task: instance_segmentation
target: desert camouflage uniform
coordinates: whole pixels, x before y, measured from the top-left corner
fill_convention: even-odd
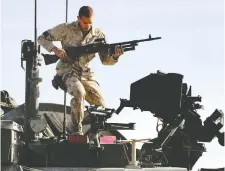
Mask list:
[[[57,75],[62,76],[62,78],[67,87],[68,92],[74,97],[71,100],[71,107],[72,111],[71,116],[72,122],[74,123],[75,129],[79,129],[79,127],[82,127],[81,123],[84,117],[84,100],[91,104],[105,106],[103,97],[99,89],[99,86],[95,79],[94,74],[90,67],[90,62],[95,56],[95,54],[87,54],[78,58],[75,62],[70,60],[67,58],[58,62],[56,68]],[[38,37],[38,43],[48,51],[51,52],[51,50],[54,46],[52,41],[60,41],[62,45],[62,49],[66,45],[78,46],[87,44],[94,43],[95,39],[105,38],[104,34],[100,29],[92,27],[92,28],[85,38],[84,38],[76,20],[76,22],[59,24],[59,25],[53,28],[48,30]],[[101,61],[104,65],[112,65],[116,63],[112,56],[108,56],[107,52],[99,52],[99,56]]]

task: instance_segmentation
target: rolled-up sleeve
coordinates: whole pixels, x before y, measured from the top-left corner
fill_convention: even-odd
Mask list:
[[[103,65],[115,65],[113,64],[117,63],[117,59],[116,61],[113,57],[113,55],[109,55],[108,51],[107,49],[103,49],[103,50],[98,53],[98,54]],[[98,34],[98,38],[104,38],[106,41],[107,43],[107,41],[106,37],[104,33],[100,31],[99,36]]]
[[[64,23],[62,24],[60,24],[44,32],[38,37],[37,42],[45,49],[49,52],[51,52],[51,51],[54,46],[55,45],[51,42],[54,41],[62,41],[63,39],[66,35],[66,24]]]

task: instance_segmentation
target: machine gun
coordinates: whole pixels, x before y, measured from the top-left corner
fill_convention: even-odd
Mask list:
[[[95,105],[90,105],[92,106],[86,106],[87,111],[89,114],[85,119],[83,123],[81,124],[90,124],[91,126],[89,133],[88,131],[89,136],[89,140],[94,142],[96,148],[101,148],[99,140],[99,135],[97,134],[101,131],[106,130],[134,130],[135,128],[135,123],[130,123],[126,124],[122,123],[106,123],[107,119],[111,118],[113,114],[117,110],[113,109],[105,108],[104,109],[100,107]]]
[[[115,43],[111,44],[107,44],[104,38],[98,39],[95,40],[95,43],[82,46],[74,47],[76,46],[65,46],[64,49],[66,53],[67,56],[74,61],[80,56],[84,55],[85,54],[101,52],[102,51],[110,55],[114,54],[116,45],[117,46],[121,46],[125,52],[133,50],[135,50],[135,46],[137,46],[139,42],[151,41],[159,39],[161,39],[161,37],[157,37],[153,38],[149,34],[149,38],[145,39],[135,40],[124,42]],[[42,54],[43,57],[46,65],[52,64],[58,61],[60,58],[55,55],[49,54]]]
[[[220,145],[224,147],[224,132],[220,132],[220,130],[223,126],[223,112],[217,109],[202,123],[200,116],[197,112],[197,110],[204,107],[198,103],[201,102],[201,96],[192,96],[192,92],[191,85],[189,89],[186,83],[183,83],[183,75],[175,73],[163,73],[157,70],[157,73],[153,73],[131,84],[130,93],[130,100],[122,99],[121,100],[120,106],[116,112],[117,114],[125,107],[131,107],[135,109],[139,109],[142,111],[149,111],[163,123],[157,125],[158,136],[147,143],[143,144],[141,151],[142,156],[138,161],[144,165],[152,165],[153,164],[163,166],[184,167],[190,170],[201,156],[206,150],[203,143],[199,142],[211,142],[217,136]],[[161,124],[161,130],[158,129]]]

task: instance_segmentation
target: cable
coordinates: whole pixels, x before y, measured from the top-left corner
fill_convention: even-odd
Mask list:
[[[66,132],[65,128],[66,130],[66,112],[67,114],[66,107],[67,109],[66,102],[66,96],[67,90],[64,90],[64,109],[63,124],[63,136],[65,136]],[[68,20],[68,0],[66,0],[66,24]]]

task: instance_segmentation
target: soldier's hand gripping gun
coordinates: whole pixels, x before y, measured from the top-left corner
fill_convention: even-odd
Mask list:
[[[145,39],[135,40],[124,42],[115,43],[111,44],[107,44],[104,38],[95,40],[95,43],[82,46],[76,46],[78,47],[72,46],[65,46],[64,49],[66,53],[67,57],[68,57],[74,61],[80,56],[84,55],[85,54],[95,53],[102,52],[106,53],[109,55],[111,55],[115,53],[115,47],[117,46],[121,46],[125,52],[133,50],[135,50],[135,46],[136,46],[141,42],[151,41],[159,39],[161,39],[161,37],[157,37],[153,38],[149,34],[149,38]],[[42,53],[46,65],[52,64],[58,61],[60,58],[55,55],[51,54],[44,54]]]

